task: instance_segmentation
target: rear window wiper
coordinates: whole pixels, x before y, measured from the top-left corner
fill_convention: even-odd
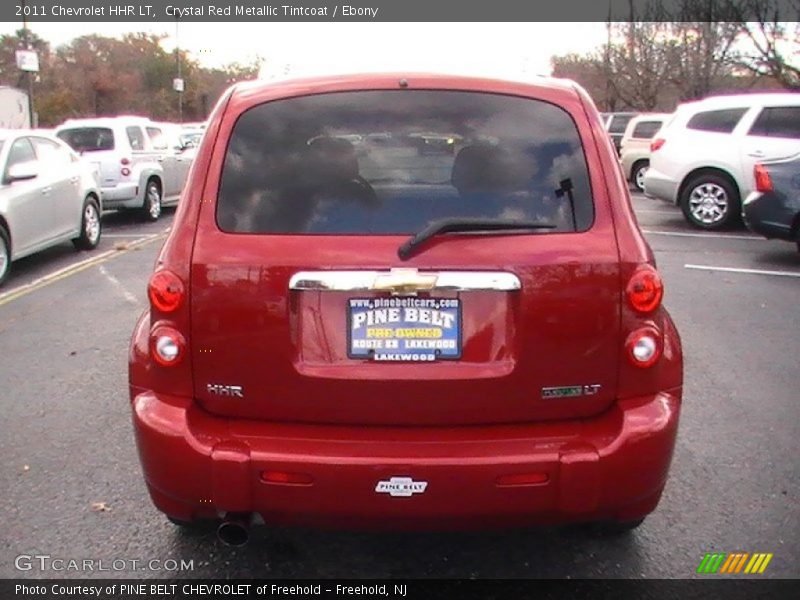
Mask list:
[[[402,260],[408,260],[424,242],[440,234],[455,232],[501,232],[514,232],[557,228],[556,224],[547,222],[492,219],[451,218],[434,221],[419,232],[413,235],[398,248],[398,257]]]

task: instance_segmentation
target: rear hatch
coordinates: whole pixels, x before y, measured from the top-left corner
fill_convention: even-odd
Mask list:
[[[57,136],[73,148],[88,163],[94,167],[99,183],[103,187],[112,187],[120,181],[120,152],[116,147],[113,129],[108,127],[96,126],[65,127],[57,132]]]
[[[606,408],[615,398],[620,326],[619,259],[601,173],[586,164],[598,152],[579,100],[574,100],[571,112],[546,101],[498,94],[441,90],[322,93],[259,104],[240,115],[208,179],[196,235],[191,277],[191,345],[195,396],[213,414],[289,422],[413,425],[455,425],[522,422],[592,415]],[[414,234],[448,221],[457,225],[426,240],[401,257],[397,250]]]

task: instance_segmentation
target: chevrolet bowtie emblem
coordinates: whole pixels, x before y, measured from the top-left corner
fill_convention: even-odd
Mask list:
[[[410,268],[399,268],[393,269],[387,274],[381,274],[376,277],[372,285],[372,289],[376,291],[388,291],[394,294],[408,294],[413,295],[420,291],[426,291],[434,288],[438,279],[438,275],[430,273],[419,273],[418,269]]]

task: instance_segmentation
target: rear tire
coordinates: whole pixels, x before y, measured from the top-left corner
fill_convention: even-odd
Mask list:
[[[640,160],[633,165],[631,173],[631,181],[638,192],[644,192],[644,177],[649,167],[649,161],[645,160]]]
[[[152,179],[148,181],[145,193],[144,203],[141,210],[144,220],[152,222],[157,221],[161,214],[162,206],[161,188],[155,180]]]
[[[94,197],[90,196],[85,200],[82,211],[81,230],[80,236],[71,240],[77,250],[94,250],[99,244],[102,232],[101,217],[98,202]]]
[[[682,190],[680,203],[684,216],[689,223],[698,228],[708,230],[717,230],[725,228],[739,221],[741,207],[739,191],[726,176],[715,173],[702,173],[689,180]]]
[[[10,237],[4,228],[0,225],[0,285],[2,285],[9,275],[11,267],[11,256]]]

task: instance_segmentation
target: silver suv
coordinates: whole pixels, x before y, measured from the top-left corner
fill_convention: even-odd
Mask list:
[[[56,129],[56,135],[78,152],[88,161],[94,164],[98,172],[104,209],[135,209],[140,211],[144,219],[154,221],[160,217],[162,206],[177,203],[192,161],[193,153],[184,153],[184,148],[170,143],[162,125],[143,117],[122,116],[117,117],[68,120]]]

